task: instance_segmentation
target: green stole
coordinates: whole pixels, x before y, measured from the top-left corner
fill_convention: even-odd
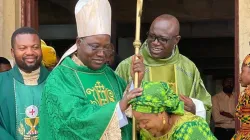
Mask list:
[[[19,89],[23,87],[19,86],[24,84],[24,82],[23,77],[18,68],[16,64],[11,70],[6,72],[0,73],[0,95],[1,93],[0,100],[1,105],[0,108],[0,113],[1,111],[0,120],[1,123],[0,128],[0,139],[2,140],[9,139],[7,140],[12,140],[16,139],[16,140],[20,139],[18,128],[20,125],[20,121],[18,120],[24,119],[25,111],[25,107],[19,107],[19,103],[17,103],[17,100],[23,101],[23,99],[28,100],[25,98],[30,98],[28,95],[29,90],[22,91]],[[49,74],[48,70],[45,67],[41,66],[40,69],[40,73],[38,81],[38,84],[44,83],[47,78]],[[19,114],[24,113],[23,118],[17,118],[17,115],[21,115]],[[21,97],[22,98],[16,97],[16,95],[23,94],[25,95]],[[39,91],[37,94],[41,93],[43,91]],[[30,128],[26,129],[30,131]],[[18,111],[21,110],[21,112]],[[25,132],[28,133],[28,131]],[[20,138],[23,139],[25,138]]]
[[[170,57],[171,58],[161,59],[157,59],[157,60],[152,58],[149,52],[147,43],[144,43],[141,49],[140,53],[143,55],[144,59],[144,63],[146,66],[146,71],[144,81],[146,78],[146,81],[153,81],[158,82],[160,81],[168,83],[172,90],[176,93],[178,93],[178,88],[176,80],[177,76],[176,75],[176,62],[178,61],[179,53],[178,49],[176,46],[175,54]]]
[[[14,88],[16,103],[16,108],[17,114],[16,112],[17,132],[17,138],[18,140],[29,139],[37,139],[39,122],[39,110],[43,87],[45,83],[45,81],[37,85],[26,85],[16,80],[14,80]]]

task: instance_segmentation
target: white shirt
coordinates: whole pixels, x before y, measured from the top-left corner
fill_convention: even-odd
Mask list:
[[[230,96],[229,96],[222,91],[212,97],[212,113],[213,119],[215,123],[215,127],[228,128],[235,128],[235,122],[234,118],[229,118],[224,116],[219,113],[223,111],[226,112],[227,112],[234,116],[235,114],[235,95],[233,94]]]

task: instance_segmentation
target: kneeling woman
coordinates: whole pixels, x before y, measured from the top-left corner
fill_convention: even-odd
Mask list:
[[[216,140],[209,127],[206,121],[202,118],[194,115],[188,112],[184,112],[184,102],[180,101],[179,96],[172,91],[166,83],[162,82],[143,82],[142,86],[143,92],[141,96],[134,99],[130,101],[132,106],[134,116],[141,130],[140,131],[141,139],[144,140]]]

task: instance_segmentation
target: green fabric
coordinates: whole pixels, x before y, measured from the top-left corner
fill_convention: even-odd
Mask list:
[[[211,105],[212,107],[211,99],[211,95],[207,91],[200,76],[200,74],[197,68],[193,62],[184,56],[179,53],[178,47],[176,47],[174,55],[170,58],[166,59],[160,59],[156,60],[151,57],[148,51],[147,43],[145,42],[141,48],[140,53],[143,57],[146,70],[143,81],[162,81],[168,83],[174,92],[178,94],[182,94],[200,100],[204,103],[206,110],[206,119],[209,123],[211,115]],[[124,79],[128,84],[132,79],[130,73],[130,69],[132,58],[131,56],[120,63],[116,69],[116,73]]]
[[[145,113],[159,113],[164,111],[175,114],[182,115],[184,114],[184,103],[181,101],[180,100],[178,95],[173,92],[173,90],[171,90],[168,84],[164,82],[143,82],[142,85],[143,91],[142,95],[136,98],[131,100],[130,102],[132,106],[132,109],[138,112]]]
[[[16,122],[17,124],[16,117],[16,106],[14,88],[14,80],[15,80],[23,84],[24,83],[23,78],[17,66],[16,65],[9,71],[0,73],[0,121],[0,139],[3,140],[12,140],[17,139],[17,135],[16,131],[17,129]],[[40,74],[38,82],[38,84],[43,83],[46,79],[49,73],[45,67],[41,66],[40,69]]]
[[[182,117],[181,115],[169,131],[164,135],[159,137],[153,137],[148,131],[144,129],[140,132],[142,140],[216,140],[216,138],[211,131],[206,121],[202,118],[194,115],[188,112],[186,112]]]
[[[105,65],[100,69],[95,71],[83,66],[78,66],[71,58],[66,57],[61,64],[52,71],[46,83],[42,97],[42,101],[40,117],[39,139],[53,140],[56,139],[93,140],[97,140],[101,137],[108,125],[112,116],[113,116],[116,105],[121,98],[126,87],[126,83],[119,77],[108,67]],[[122,128],[122,138],[125,140],[131,139],[131,124],[130,124]]]
[[[157,66],[153,67],[149,67],[150,74],[149,72],[150,77],[150,81],[162,81],[166,82],[175,93],[179,93],[178,92],[176,81],[176,77],[175,66],[174,64],[167,64],[169,65]],[[155,74],[156,73],[158,74]]]
[[[17,139],[19,140],[23,140],[24,138],[29,139],[36,139],[38,134],[39,120],[38,111],[39,113],[40,102],[42,94],[43,86],[44,88],[45,81],[39,84],[34,86],[30,85],[25,85],[22,83],[15,80],[14,81],[15,88],[16,106],[16,110],[18,113],[16,114],[17,130]]]

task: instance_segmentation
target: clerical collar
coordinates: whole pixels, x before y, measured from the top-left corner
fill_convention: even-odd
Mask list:
[[[23,71],[20,69],[19,70],[23,78],[25,86],[26,85],[38,85],[38,81],[40,74],[40,66],[37,70],[30,72],[32,73],[27,73]]]

